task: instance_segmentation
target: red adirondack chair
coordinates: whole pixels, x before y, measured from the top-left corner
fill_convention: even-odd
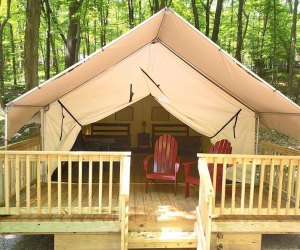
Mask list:
[[[198,177],[190,175],[190,169],[191,165],[195,165],[199,162],[195,161],[193,162],[189,162],[183,163],[185,174],[185,182],[186,184],[185,197],[189,197],[189,185],[191,184],[200,186],[199,185],[200,180],[199,177]],[[221,139],[223,140],[218,141],[210,147],[209,153],[214,154],[231,154],[232,152],[232,147],[230,142],[226,139]],[[216,185],[216,192],[220,192],[222,188],[223,167],[223,165],[221,164],[217,164]],[[211,178],[212,180],[213,178],[213,164],[209,164],[208,167]]]
[[[173,136],[169,134],[166,134],[159,137],[155,143],[154,150],[154,155],[149,155],[145,158],[143,162],[146,175],[146,184],[145,182],[146,191],[147,193],[148,185],[148,180],[155,180],[153,179],[174,181],[175,183],[174,191],[176,195],[176,177],[180,164],[180,159],[177,155],[178,146],[177,142]],[[149,164],[151,158],[155,158],[154,159],[153,169],[150,169]]]

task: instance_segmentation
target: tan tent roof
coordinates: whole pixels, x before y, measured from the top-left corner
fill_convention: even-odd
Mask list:
[[[270,85],[242,65],[198,31],[172,10],[166,8],[127,33],[85,59],[8,104],[8,133],[10,137],[27,121],[37,112],[46,106],[45,119],[46,142],[45,149],[69,149],[72,145],[81,126],[99,120],[151,94],[164,107],[175,116],[197,131],[208,136],[214,136],[232,118],[231,122],[215,137],[226,137],[232,140],[237,152],[249,153],[253,152],[255,128],[255,118],[259,117],[260,122],[269,127],[296,138],[300,140],[300,107],[287,98]],[[64,111],[63,132],[61,124]],[[130,101],[130,89],[134,93]],[[51,141],[47,142],[47,136],[51,136]],[[244,146],[246,140],[250,144]]]

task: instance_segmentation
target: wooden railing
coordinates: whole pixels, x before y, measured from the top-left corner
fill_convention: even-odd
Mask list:
[[[287,156],[289,155],[293,156],[300,155],[300,150],[295,149],[293,148],[289,148],[278,145],[268,142],[261,141],[259,149],[260,149],[260,154],[265,155],[283,155]]]
[[[230,214],[231,215],[300,215],[299,205],[300,191],[300,174],[298,170],[300,163],[300,156],[275,156],[259,155],[255,156],[245,155],[228,155],[206,154],[198,154],[198,157],[206,161],[206,168],[209,164],[214,167],[221,164],[223,168],[223,179],[221,192],[215,194],[212,208],[214,216]],[[232,185],[225,185],[230,166]],[[216,178],[213,177],[212,186],[216,188]],[[295,197],[294,201],[291,197]],[[206,176],[211,181],[210,177]]]
[[[286,156],[293,155],[295,156],[300,155],[300,150],[295,149],[293,148],[289,148],[274,144],[267,142],[261,142],[260,145],[260,150],[263,155],[284,155]],[[287,167],[283,167],[283,184],[282,195],[286,198],[288,194],[288,182],[287,184],[288,179],[287,177],[289,174],[289,168]],[[291,196],[290,198],[292,202],[295,202],[296,198],[296,192],[297,178],[293,178],[291,185],[292,187]],[[270,168],[265,169],[265,178],[264,182],[267,184],[270,184],[269,179],[270,181]],[[273,184],[273,189],[278,190],[279,188],[279,184],[278,179],[275,179],[274,183]],[[297,176],[297,174],[298,168],[296,167],[291,170],[291,175],[293,176]],[[275,167],[274,170],[274,175],[277,176],[280,174],[281,169]]]
[[[35,137],[29,139],[14,143],[8,145],[7,150],[24,151],[36,151],[41,150],[41,141],[40,137]],[[7,149],[3,146],[4,147],[0,147],[0,150],[5,150]]]
[[[129,190],[126,194],[126,185],[129,185],[129,180],[123,178],[123,174],[119,174],[121,180],[116,180],[115,172],[124,173],[129,173],[130,158],[128,161],[130,153],[96,152],[55,152],[33,151],[0,151],[0,189],[2,204],[0,211],[0,215],[27,214],[100,214],[104,213],[111,214],[118,214],[120,204],[123,202],[118,201],[113,203],[113,194],[121,194],[120,199],[122,200],[125,194],[129,195]],[[83,167],[88,171],[88,180],[86,184],[83,184]],[[57,181],[51,181],[51,175],[57,167]],[[62,181],[62,168],[68,172],[67,180]],[[75,181],[71,174],[75,172],[78,176]],[[116,190],[117,184],[120,181],[120,190]],[[93,170],[98,172],[93,175]],[[119,168],[115,162],[119,162]]]
[[[211,227],[212,212],[214,196],[214,191],[205,159],[199,158],[198,165],[198,169],[200,177],[199,196],[199,205],[196,209],[197,218],[196,229],[198,240],[198,245],[197,249],[202,250],[206,250],[210,249]]]

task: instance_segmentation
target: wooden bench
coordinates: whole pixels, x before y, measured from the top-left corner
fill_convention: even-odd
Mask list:
[[[130,123],[93,123],[91,126],[91,135],[84,135],[84,141],[86,146],[86,150],[91,151],[110,151],[129,150],[131,145],[130,127]]]
[[[198,153],[202,150],[200,150],[201,146],[201,136],[190,136],[189,133],[189,128],[187,125],[183,124],[152,124],[152,147],[154,144],[158,137],[164,134],[172,134],[176,139],[178,143],[180,153]]]

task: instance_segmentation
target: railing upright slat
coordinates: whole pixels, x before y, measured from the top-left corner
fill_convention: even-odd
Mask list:
[[[57,158],[57,162],[58,182],[57,181],[58,188],[58,198],[57,203],[58,211],[59,215],[61,213],[62,199],[62,185],[61,181],[62,177],[61,175],[62,175],[61,167],[62,169],[61,160],[61,155],[58,155]]]
[[[244,214],[245,200],[245,192],[246,176],[246,160],[247,159],[243,158],[242,163],[242,180],[241,197],[241,205],[240,210],[241,214]]]
[[[99,189],[98,200],[99,214],[103,213],[102,212],[102,194],[103,172],[103,158],[101,155],[99,158],[99,187],[98,187]]]
[[[269,184],[268,199],[267,214],[271,214],[272,207],[273,191],[274,175],[274,162],[272,158],[270,167]]]
[[[280,163],[279,178],[278,187],[277,204],[277,214],[280,214],[281,205],[282,191],[283,182],[284,170],[284,163],[282,159],[281,159]]]
[[[9,214],[10,206],[10,185],[9,164],[9,160],[8,155],[5,155],[5,161],[4,165],[5,171],[5,209],[7,214]]]
[[[52,190],[51,182],[52,168],[51,157],[49,154],[47,157],[47,187],[48,205],[47,203],[48,207],[48,213],[51,213],[52,209],[52,199],[51,188]]]
[[[217,158],[214,158],[213,161],[213,186],[215,193],[216,191],[216,184],[217,170]]]
[[[226,187],[226,176],[227,170],[226,172],[227,168],[227,158],[222,158],[223,163],[222,166],[222,170],[223,174],[222,179],[222,185],[221,202],[221,214],[223,213],[225,206]]]
[[[236,188],[236,175],[237,161],[235,158],[233,161],[233,169],[232,184],[232,195],[231,199],[232,197],[231,206],[231,211],[233,214],[233,212],[235,208],[235,204]]]
[[[20,213],[20,168],[19,155],[16,155],[15,159],[16,165],[15,163],[15,168],[16,174],[15,172],[16,178],[16,214],[19,215]]]
[[[26,202],[27,212],[29,215],[31,211],[30,202],[30,179],[31,181],[30,176],[30,160],[29,155],[26,155]]]
[[[293,177],[292,179],[293,167],[293,160],[290,160],[289,163],[288,180],[287,194],[286,209],[286,214],[288,214],[290,209],[291,197],[292,185],[292,181]]]
[[[249,206],[249,214],[251,214],[253,208],[254,192],[255,177],[256,169],[256,160],[254,159],[252,159],[251,177],[250,188]]]
[[[89,156],[89,168],[88,185],[88,199],[89,213],[91,213],[92,209],[92,177],[93,171],[92,173],[93,168],[93,164],[91,156]]]
[[[78,209],[80,215],[82,212],[82,155],[80,155],[79,158],[79,167],[78,184]]]
[[[37,155],[36,164],[36,175],[37,191],[37,211],[39,215],[41,212],[41,164],[40,155]]]
[[[295,202],[295,214],[299,214],[299,206],[300,204],[299,205],[300,196],[299,198],[300,192],[300,170],[299,172],[300,168],[299,170],[300,166],[300,160],[298,161],[297,170],[297,178],[296,187]]]
[[[72,160],[70,154],[68,157],[68,214],[71,215],[72,213]]]
[[[0,157],[0,199],[1,203],[3,201],[5,201],[4,188],[4,160],[3,158],[1,159]]]
[[[262,205],[263,193],[264,183],[265,167],[264,159],[261,160],[260,178],[259,188],[258,205],[258,214],[262,213],[261,212]]]
[[[110,155],[109,164],[109,200],[108,204],[109,212],[110,214],[112,210],[112,190],[113,186],[112,188],[113,176],[113,161],[111,156]]]

